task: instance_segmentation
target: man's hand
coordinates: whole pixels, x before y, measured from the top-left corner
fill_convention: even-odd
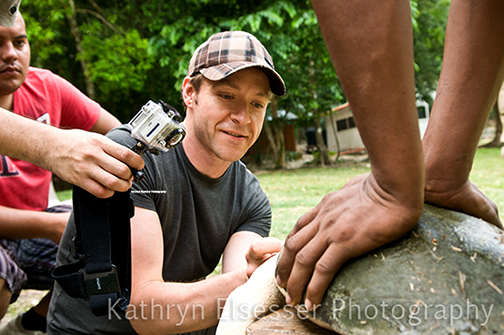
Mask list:
[[[496,204],[485,195],[475,184],[468,180],[461,185],[453,185],[449,183],[436,181],[426,177],[425,202],[434,205],[462,212],[484,220],[495,225],[500,228],[504,229],[503,225],[499,217]]]
[[[404,206],[402,200],[393,198],[391,194],[384,191],[376,181],[372,174],[358,176],[351,180],[340,190],[326,195],[318,205],[300,218],[286,240],[277,269],[277,281],[280,286],[286,288],[288,295],[286,299],[288,304],[297,305],[300,301],[305,287],[307,288],[305,304],[308,309],[313,309],[321,302],[325,292],[337,271],[347,260],[379,247],[398,238],[413,227],[417,223],[423,208],[409,208]]]
[[[61,178],[86,190],[99,198],[111,197],[114,191],[126,192],[131,186],[132,174],[129,167],[139,170],[144,165],[141,157],[129,149],[99,134],[76,130],[60,130],[57,138],[53,139],[55,143],[46,152],[48,159],[40,160],[50,165],[46,167]]]
[[[250,277],[254,271],[268,259],[281,250],[283,243],[276,238],[272,237],[268,237],[264,238],[259,238],[254,240],[251,245],[246,255],[247,265],[247,277],[251,278]]]

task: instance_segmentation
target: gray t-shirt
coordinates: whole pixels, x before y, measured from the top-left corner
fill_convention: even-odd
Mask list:
[[[269,233],[271,221],[271,208],[267,197],[260,187],[258,179],[239,161],[233,162],[224,175],[216,179],[208,178],[195,169],[186,156],[182,144],[173,149],[157,156],[150,154],[144,155],[145,167],[145,176],[142,181],[133,185],[131,194],[136,206],[156,211],[159,216],[163,231],[164,251],[163,278],[167,281],[194,281],[205,277],[211,273],[217,265],[227,243],[232,234],[239,231],[250,231],[266,237]],[[124,314],[117,315],[113,312],[101,317],[95,317],[91,312],[86,301],[70,297],[56,284],[48,316],[48,334],[71,334],[75,333],[96,334],[135,334]],[[75,236],[75,224],[72,216],[62,238],[58,255],[58,265],[76,262],[70,254],[71,239]],[[110,132],[107,136],[131,148],[133,143],[128,130],[124,126]]]

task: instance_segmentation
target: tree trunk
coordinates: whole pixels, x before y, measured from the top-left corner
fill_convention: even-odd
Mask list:
[[[493,108],[494,110],[493,117],[495,124],[495,134],[494,139],[490,142],[486,144],[481,146],[481,147],[490,148],[499,148],[502,146],[501,139],[502,134],[503,130],[503,126],[501,118],[501,114],[499,108],[499,100],[498,98]]]
[[[264,128],[269,144],[270,151],[272,154],[274,162],[275,160],[276,162],[276,156],[279,149],[278,149],[274,134],[273,133],[272,126],[270,126],[271,122],[265,121],[264,124]]]
[[[500,120],[501,124],[504,124],[504,83],[503,85],[498,96],[497,102],[497,106],[498,106],[497,110]],[[504,134],[503,132],[500,139],[501,143],[504,143]],[[501,155],[504,159],[504,145],[501,150]]]
[[[61,0],[61,3],[65,9],[65,15],[67,19],[73,37],[76,45],[77,52],[81,54],[83,53],[82,43],[81,45],[82,37],[79,30],[76,15],[76,9],[74,0]],[[95,89],[94,84],[89,74],[87,61],[85,61],[81,56],[80,62],[84,75],[87,95],[92,99],[96,98],[95,97]]]
[[[329,114],[331,125],[333,132],[337,148],[337,154],[335,160],[336,163],[338,163],[341,151],[341,148],[337,131],[337,128],[336,128],[332,110],[331,112],[330,110],[329,113]]]
[[[314,112],[314,116],[315,114],[313,121],[315,128],[315,134],[320,162],[322,166],[329,165],[331,165],[327,147],[325,144],[323,137],[321,123],[320,124],[320,119],[321,118],[316,115],[320,115],[315,111]]]
[[[283,169],[286,167],[285,156],[285,141],[283,133],[283,128],[284,124],[282,120],[278,116],[278,111],[277,98],[273,96],[270,106],[271,113],[272,117],[272,121],[268,122],[266,121],[264,125],[267,137],[272,151],[273,157],[275,164],[275,168],[279,169]]]
[[[494,109],[495,109],[496,130],[494,142],[495,140],[497,144],[497,148],[502,146],[501,136],[502,138],[503,128],[502,115],[501,113],[499,99],[497,99]]]

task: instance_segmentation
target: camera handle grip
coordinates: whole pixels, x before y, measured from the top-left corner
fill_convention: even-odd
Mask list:
[[[139,141],[131,150],[140,155],[141,156],[148,150],[147,146],[142,142]],[[133,168],[130,167],[135,183],[140,181],[144,178],[145,174],[146,173],[142,170],[137,170]]]

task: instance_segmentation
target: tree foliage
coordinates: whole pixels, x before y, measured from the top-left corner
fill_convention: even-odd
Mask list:
[[[450,0],[412,0],[411,2],[414,33],[415,71],[415,82],[417,94],[432,106],[432,92],[436,92],[443,56],[445,32]]]
[[[21,8],[27,24],[27,30],[32,49],[32,65],[47,68],[67,79],[86,93],[86,80],[91,80],[95,89],[94,98],[104,107],[124,122],[128,121],[147,100],[162,99],[184,113],[180,95],[180,87],[193,51],[212,34],[224,30],[243,30],[254,34],[270,52],[277,68],[287,84],[287,95],[277,100],[268,113],[279,132],[284,122],[276,110],[285,110],[298,115],[299,124],[312,126],[313,120],[345,100],[314,13],[309,0],[252,0],[248,1],[226,0],[156,0],[144,1],[124,0],[120,1],[104,0],[23,0]],[[450,0],[411,0],[416,54],[415,63],[417,92],[428,101],[430,92],[435,90],[440,69],[447,10]],[[70,30],[68,19],[69,7],[73,10],[81,38],[79,48]],[[88,66],[83,71],[82,62]]]

